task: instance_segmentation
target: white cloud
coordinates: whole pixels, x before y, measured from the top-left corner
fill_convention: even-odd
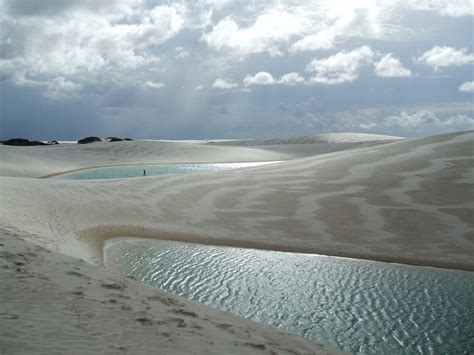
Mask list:
[[[377,124],[374,122],[370,122],[372,123],[361,123],[357,126],[360,128],[365,130],[369,130],[373,129],[377,127]]]
[[[362,65],[372,62],[374,54],[369,46],[364,46],[349,52],[343,51],[329,57],[322,59],[315,59],[307,65],[307,71],[313,74],[310,80],[312,83],[336,84],[353,81],[357,79],[359,75],[359,71]]]
[[[429,111],[421,110],[411,114],[404,111],[397,116],[396,115],[385,118],[384,121],[385,126],[392,127],[412,128],[416,128],[420,126],[431,125],[440,125],[440,120],[436,115]]]
[[[467,92],[474,93],[474,81],[467,81],[465,82],[459,86],[459,91],[463,92]]]
[[[179,46],[175,48],[175,57],[178,59],[183,59],[190,56],[190,51],[184,48],[184,47]]]
[[[61,99],[74,97],[81,93],[84,88],[82,84],[78,83],[68,80],[61,76],[55,77],[48,80],[34,80],[26,77],[26,74],[23,72],[19,72],[14,74],[13,79],[16,84],[20,86],[23,86],[39,88],[44,90],[44,96],[53,99]]]
[[[443,119],[440,118],[430,111],[425,110],[421,110],[413,113],[402,112],[397,116],[389,116],[383,120],[383,124],[388,127],[392,127],[404,129],[429,129],[437,128],[450,129],[470,129],[474,128],[474,118],[461,114]]]
[[[304,83],[305,79],[296,72],[293,72],[282,75],[282,76],[278,82],[278,83],[286,85],[293,85],[297,84]]]
[[[159,63],[159,59],[150,49],[165,42],[174,36],[183,28],[184,20],[180,6],[157,6],[152,8],[141,6],[138,1],[122,1],[98,2],[101,6],[92,1],[71,1],[70,6],[59,6],[59,2],[41,2],[43,6],[16,6],[2,17],[2,24],[9,29],[2,36],[2,50],[7,49],[9,58],[3,59],[9,62],[7,67],[16,72],[21,72],[32,81],[50,82],[52,88],[59,85],[55,78],[64,78],[63,88],[70,82],[79,85],[114,84],[122,80],[129,80],[130,73],[140,68],[154,66]],[[4,47],[5,41],[12,43],[8,48]],[[19,81],[15,81],[19,86],[26,83]],[[29,14],[32,10],[42,12]],[[43,85],[44,90],[52,90]],[[24,3],[34,4],[29,1]]]
[[[431,50],[427,51],[421,56],[418,58],[418,62],[420,62],[432,67],[436,70],[443,67],[454,66],[459,66],[472,63],[474,62],[474,54],[467,54],[467,48],[457,49],[452,47],[444,46],[434,46]]]
[[[466,115],[460,114],[458,114],[458,115],[450,117],[450,118],[442,122],[442,126],[447,127],[453,127],[465,130],[466,129],[474,129],[474,118]]]
[[[246,87],[254,85],[270,85],[275,84],[275,81],[273,77],[270,73],[261,71],[263,72],[259,72],[253,76],[252,77],[249,73],[243,80],[244,86]]]
[[[305,79],[296,72],[293,72],[285,74],[277,81],[271,74],[267,72],[262,71],[257,73],[253,76],[249,74],[247,74],[243,81],[245,87],[249,87],[255,85],[275,85],[279,84],[286,85],[292,85],[304,83]]]
[[[391,53],[384,56],[379,62],[375,64],[375,72],[377,76],[384,77],[410,77],[412,72],[408,69],[404,68],[399,59],[393,58]]]
[[[204,86],[202,85],[197,85],[195,88],[195,90],[200,91],[204,89]]]
[[[149,81],[145,81],[143,82],[139,82],[140,85],[145,88],[154,89],[160,89],[165,87],[165,84],[160,82]]]
[[[408,10],[429,11],[438,13],[439,15],[453,17],[472,16],[474,6],[472,0],[395,0],[393,1],[388,1],[387,5],[397,6],[404,9]]]
[[[83,85],[66,80],[64,77],[57,77],[47,83],[45,89],[45,96],[54,99],[60,99],[69,98],[75,96],[80,93],[83,89]]]
[[[221,50],[225,49],[233,51],[240,55],[244,56],[249,54],[267,52],[273,55],[281,55],[280,44],[286,42],[293,36],[302,31],[302,25],[300,20],[294,15],[288,12],[277,9],[272,9],[257,17],[256,21],[252,26],[245,28],[241,28],[230,16],[223,19],[208,33],[203,35],[202,38],[210,47],[216,50]]]
[[[238,84],[231,82],[225,80],[221,78],[217,78],[212,86],[212,88],[225,90],[229,90],[238,87]]]
[[[295,52],[302,51],[308,51],[321,50],[332,49],[336,35],[333,31],[327,30],[322,31],[312,35],[307,36],[300,40],[294,43],[291,47],[291,51]]]

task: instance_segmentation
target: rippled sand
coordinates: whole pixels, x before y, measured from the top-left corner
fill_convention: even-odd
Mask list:
[[[472,150],[473,132],[463,132],[342,151],[296,159],[272,165],[216,174],[153,177],[118,181],[63,181],[9,178],[1,178],[1,199],[11,203],[2,205],[1,223],[5,228],[18,229],[30,235],[30,239],[72,255],[101,262],[101,239],[122,235],[196,241],[205,243],[236,245],[280,250],[299,251],[474,270],[474,246],[472,228]],[[164,142],[143,142],[144,150],[151,154],[150,144],[156,144],[156,155],[164,154],[169,161],[174,154],[183,159],[179,152],[206,150],[200,160],[218,156],[210,153],[215,148],[230,149],[235,160],[243,147],[218,147],[206,145],[177,143],[175,151]],[[106,148],[111,160],[126,159],[136,156],[140,142],[135,142],[130,152],[125,144]],[[265,146],[251,148],[254,160],[282,157]],[[89,155],[99,150],[97,161],[102,160],[105,153],[100,145],[89,147]],[[38,160],[34,165],[40,175],[51,168]],[[61,156],[63,161],[71,161],[73,149],[68,147]],[[84,249],[84,241],[90,242]]]
[[[11,234],[19,235],[36,244],[93,263],[101,264],[103,240],[119,236],[146,237],[346,256],[388,261],[474,270],[474,239],[472,231],[473,132],[462,132],[413,140],[357,140],[353,142],[334,140],[322,143],[282,142],[250,147],[237,142],[232,145],[167,142],[125,142],[43,147],[0,147],[0,227]],[[138,163],[270,161],[288,160],[278,164],[222,173],[107,181],[63,181],[31,178],[94,166]]]

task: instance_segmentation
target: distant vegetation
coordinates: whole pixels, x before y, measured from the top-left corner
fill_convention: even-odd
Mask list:
[[[84,144],[96,142],[102,142],[102,139],[98,138],[100,137],[91,136],[82,139],[78,141],[78,144]],[[124,138],[112,137],[108,137],[104,139],[109,142],[131,141],[133,140],[130,138]]]
[[[20,138],[14,138],[3,142],[2,144],[4,145],[17,146],[29,146],[46,145],[50,145],[39,141],[29,141],[28,139]]]
[[[40,141],[31,141],[27,139],[23,138],[13,138],[4,141],[0,141],[0,144],[12,146],[27,146],[50,145],[57,145],[60,143],[55,140],[48,141],[47,143]],[[78,144],[86,144],[96,142],[102,142],[102,140],[98,137],[93,136],[89,136],[84,138],[77,141]],[[134,139],[128,138],[109,137],[105,139],[110,142],[128,141],[132,141]]]
[[[102,142],[102,141],[99,137],[91,136],[89,137],[88,137],[78,140],[77,144],[86,144],[96,142]]]
[[[106,138],[110,141],[108,142],[114,142],[123,141],[123,140],[122,138],[112,137],[111,137]]]

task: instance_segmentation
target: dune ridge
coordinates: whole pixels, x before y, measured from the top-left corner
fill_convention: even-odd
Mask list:
[[[173,302],[163,309],[139,301],[152,290],[89,264],[102,265],[103,244],[106,240],[118,237],[158,238],[202,243],[315,253],[421,265],[474,270],[473,200],[472,189],[474,174],[472,153],[474,132],[470,131],[372,145],[361,141],[355,146],[328,148],[335,143],[283,144],[277,148],[220,146],[189,143],[152,142],[98,143],[80,147],[71,145],[54,151],[40,147],[0,147],[0,200],[1,258],[5,264],[0,273],[8,302],[1,304],[2,323],[12,328],[1,341],[15,351],[20,348],[12,335],[26,325],[33,328],[48,320],[53,311],[72,333],[58,335],[61,347],[78,339],[91,349],[104,351],[103,342],[113,342],[129,329],[138,342],[137,329],[150,324],[178,328],[181,321],[159,318],[174,310]],[[204,327],[196,333],[176,332],[164,348],[166,353],[192,352],[193,338],[199,349],[224,349],[239,344],[235,351],[258,352],[267,349],[292,350],[301,353],[331,353],[336,351],[256,325],[252,328],[257,340],[248,342],[242,330],[246,327],[238,317],[222,314],[200,305],[189,305],[190,311],[209,320],[226,318],[226,324],[243,324],[229,339],[226,332],[213,336],[211,324],[200,318],[195,324]],[[281,163],[218,173],[166,176],[116,180],[75,181],[31,178],[72,169],[119,163],[225,161],[287,160]],[[113,298],[102,284],[125,283],[137,291],[126,293],[138,314],[123,312],[116,307],[122,304],[115,293]],[[54,309],[35,302],[35,314],[29,317],[30,303],[19,289],[32,291],[43,300],[57,299],[58,295],[67,295]],[[105,319],[115,324],[108,333],[97,328],[105,326],[100,320],[88,320],[86,309],[102,309],[105,303],[111,309],[103,310]],[[45,334],[37,332],[21,341],[25,350]],[[73,269],[58,274],[62,262],[70,263]],[[110,352],[134,352],[124,344]],[[178,312],[188,312],[188,301],[180,300],[183,305]],[[95,328],[85,339],[81,329]],[[159,297],[175,298],[158,290]],[[78,314],[70,311],[81,307],[85,310]],[[77,272],[88,277],[83,279],[72,273]],[[79,286],[74,277],[86,282]],[[59,322],[50,326],[60,328]]]
[[[253,139],[247,140],[232,140],[209,142],[208,144],[228,145],[237,146],[255,146],[276,145],[299,144],[309,144],[328,143],[337,144],[360,143],[375,143],[373,142],[383,143],[392,142],[404,139],[403,137],[383,135],[358,133],[326,133],[315,135],[299,136],[287,138]]]
[[[32,235],[37,243],[49,244],[59,251],[91,261],[99,259],[96,248],[84,246],[83,234],[108,234],[123,230],[117,234],[146,234],[189,235],[194,242],[211,240],[250,246],[259,244],[332,255],[351,256],[426,265],[473,269],[472,210],[471,180],[473,171],[471,155],[473,132],[462,132],[413,140],[406,140],[362,149],[348,150],[291,160],[281,163],[215,174],[207,174],[151,177],[144,179],[104,181],[60,181],[1,177],[1,198],[10,204],[2,204],[1,226],[18,228]],[[268,152],[255,150],[265,157]]]

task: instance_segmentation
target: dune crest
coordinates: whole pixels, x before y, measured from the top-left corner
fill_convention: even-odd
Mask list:
[[[37,243],[48,244],[62,252],[91,261],[100,259],[99,252],[81,238],[95,230],[98,236],[148,235],[155,237],[166,234],[168,239],[180,239],[185,234],[189,240],[255,247],[261,245],[271,249],[300,251],[424,265],[440,266],[473,270],[474,266],[472,233],[471,229],[472,196],[468,193],[472,179],[472,146],[473,132],[462,132],[348,150],[291,160],[286,162],[225,173],[152,177],[145,179],[106,181],[64,181],[10,178],[2,177],[2,203],[1,225],[31,234]],[[184,148],[179,144],[166,145],[167,159],[181,159]],[[209,152],[218,147],[209,146],[207,151],[194,150],[201,160],[210,159]],[[141,147],[148,153],[151,149],[148,142],[126,142],[135,144],[134,153]],[[255,149],[253,159],[267,157],[268,151]],[[242,152],[234,152],[234,160]],[[120,148],[121,155],[127,149]]]

